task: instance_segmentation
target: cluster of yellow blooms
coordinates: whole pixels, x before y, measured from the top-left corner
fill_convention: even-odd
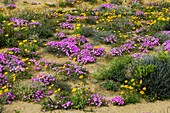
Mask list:
[[[142,84],[142,80],[138,81],[140,82],[135,82],[135,79],[131,79],[130,81],[126,80],[125,80],[123,85],[120,86],[121,91],[120,94],[124,94],[125,93],[124,90],[127,91],[134,92],[135,91],[139,91],[139,93],[143,95],[144,94],[146,93],[143,91],[146,91],[146,87],[141,88]],[[122,90],[123,90],[123,91],[122,92]]]

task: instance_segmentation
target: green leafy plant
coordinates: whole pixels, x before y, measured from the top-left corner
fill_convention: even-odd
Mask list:
[[[127,92],[121,96],[126,100],[124,100],[125,104],[129,104],[132,103],[133,104],[141,102],[140,101],[140,97],[137,93],[133,92]]]
[[[101,86],[107,89],[108,90],[118,91],[118,90],[120,86],[121,85],[117,82],[115,82],[110,80],[108,81],[107,81],[101,84]]]
[[[79,90],[76,92],[71,96],[71,100],[74,104],[73,108],[78,109],[83,109],[87,103],[87,98],[85,94],[88,92],[84,89],[80,89],[82,90]]]
[[[147,98],[151,101],[159,99],[163,99],[170,98],[170,90],[169,92],[170,86],[170,69],[170,64],[169,59],[170,59],[169,55],[162,53],[157,56],[150,56],[152,55],[144,56],[140,61],[139,59],[138,63],[140,62],[141,65],[145,66],[145,71],[142,71],[143,72],[138,74],[142,74],[144,72],[144,75],[146,76],[140,76],[143,82],[143,85],[146,86],[147,90],[145,93],[148,97]],[[132,76],[135,76],[135,74],[136,73],[132,73]],[[146,71],[147,68],[151,68],[147,70],[147,74]],[[132,67],[134,66],[138,66],[136,65],[132,65]],[[134,67],[133,69],[135,69]],[[134,72],[134,70],[132,71]]]
[[[108,80],[106,79],[112,80],[116,82],[120,82],[120,83],[124,81],[125,80],[128,69],[129,64],[132,62],[132,58],[127,56],[123,57],[116,58],[110,61],[110,64],[106,66],[104,66],[95,73],[94,76],[95,77],[98,79],[103,80]]]

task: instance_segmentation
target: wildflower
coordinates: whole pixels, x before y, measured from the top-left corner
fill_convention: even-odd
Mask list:
[[[27,40],[23,40],[23,43],[27,42]]]
[[[24,43],[20,42],[19,45],[22,45]]]
[[[25,52],[29,51],[27,50],[29,49],[24,49]]]
[[[73,58],[73,61],[76,61],[76,58]]]
[[[7,87],[4,91],[5,93],[8,92],[8,88]]]
[[[59,87],[57,91],[60,92],[61,89]]]
[[[37,40],[33,40],[34,43],[37,43]]]
[[[146,89],[146,87],[143,87],[144,92]]]
[[[7,37],[10,35],[6,34],[4,35]]]
[[[119,86],[122,88],[125,86],[123,85]]]
[[[10,51],[10,52],[7,53],[12,54],[14,53]]]
[[[0,96],[1,96],[3,92],[2,91],[1,89],[0,91]]]
[[[142,84],[142,80],[140,80],[139,84]]]
[[[6,85],[2,87],[2,89],[6,89],[7,88]]]
[[[120,95],[122,95],[126,92],[122,91],[121,90]]]
[[[123,87],[127,88],[130,86],[126,85]]]
[[[130,88],[128,89],[133,90],[133,87],[131,86],[128,87]]]
[[[72,90],[73,93],[77,91],[76,87],[75,89],[74,87]]]
[[[115,96],[114,98],[109,101],[113,104],[124,105],[124,98],[123,98],[119,96]]]
[[[8,73],[9,72],[5,72],[4,75],[7,75]]]
[[[94,46],[94,50],[95,49],[101,48],[98,46]]]
[[[134,79],[131,79],[131,82],[134,82]]]
[[[143,95],[144,93],[145,92],[141,90],[140,93],[141,94]]]
[[[79,78],[82,79],[83,77],[83,75],[80,75]]]
[[[127,81],[129,80],[125,80],[125,83],[129,82]]]
[[[163,52],[166,54],[168,54],[168,50],[167,50]]]

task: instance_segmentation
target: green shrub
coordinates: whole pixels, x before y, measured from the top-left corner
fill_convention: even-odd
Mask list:
[[[105,80],[110,79],[108,80],[112,80],[116,82],[122,82],[120,83],[124,82],[124,81],[126,77],[126,75],[128,71],[128,67],[131,62],[132,62],[132,58],[127,56],[122,57],[116,58],[111,61],[110,60],[110,64],[106,66],[102,66],[104,67],[98,69],[96,73],[95,72],[94,77],[96,77],[98,79]]]
[[[87,103],[87,98],[85,94],[88,92],[84,90],[86,89],[82,89],[80,90],[79,90],[76,92],[71,96],[71,100],[74,104],[73,108],[78,109],[83,109]]]
[[[159,41],[161,44],[165,42],[166,40],[170,40],[170,35],[165,33],[167,32],[165,31],[160,31],[162,32],[158,32],[154,34],[154,38],[155,37],[159,38]]]
[[[98,0],[82,0],[85,2],[89,2],[93,4],[98,2]]]
[[[121,5],[123,2],[123,0],[111,0],[109,1],[113,4],[116,4]]]
[[[152,101],[154,100],[161,99],[161,100],[164,99],[170,98],[170,56],[166,54],[161,53],[157,56],[145,56],[140,60],[138,60],[133,66],[132,64],[131,70],[132,68],[131,72],[132,76],[137,77],[136,75],[138,74],[141,79],[142,79],[144,87],[145,85],[147,89],[145,93],[148,97],[148,99]],[[141,70],[139,71],[140,68],[139,67],[144,67],[142,68],[146,71]],[[137,69],[138,71],[135,70]],[[137,66],[136,64],[137,62]],[[140,66],[139,65],[140,63]]]
[[[127,92],[121,96],[126,100],[124,100],[125,104],[128,104],[133,103],[133,104],[141,102],[140,101],[140,97],[137,93],[133,92]]]
[[[4,109],[4,108],[1,104],[0,106],[0,113],[2,113]]]
[[[107,89],[108,90],[118,91],[118,90],[120,86],[121,85],[117,82],[115,82],[110,80],[108,81],[107,81],[101,84],[101,86]]]

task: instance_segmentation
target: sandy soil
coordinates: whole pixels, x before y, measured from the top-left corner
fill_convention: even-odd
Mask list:
[[[167,101],[157,101],[153,103],[141,102],[143,103],[132,104],[124,106],[119,107],[117,106],[110,105],[107,107],[103,107],[99,108],[91,107],[85,108],[85,110],[84,111],[74,110],[57,110],[50,112],[46,112],[49,113],[170,113],[170,100],[165,100]],[[9,105],[6,105],[5,108],[6,108],[4,112],[2,113],[15,113],[14,110],[20,111],[20,113],[41,113],[41,105],[30,103],[18,101],[16,101]]]

